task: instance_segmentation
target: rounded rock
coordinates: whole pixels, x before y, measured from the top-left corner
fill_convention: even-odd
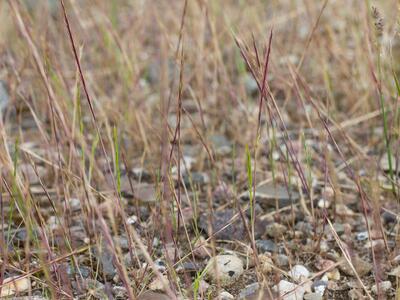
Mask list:
[[[241,259],[233,255],[219,255],[210,259],[206,267],[206,273],[208,278],[213,282],[219,281],[223,287],[224,286],[231,284],[241,276],[244,270],[243,263]]]
[[[310,275],[310,273],[307,268],[302,265],[296,265],[290,270],[289,274],[294,280],[299,281],[303,279],[308,278]]]

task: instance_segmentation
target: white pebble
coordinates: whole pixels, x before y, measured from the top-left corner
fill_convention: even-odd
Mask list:
[[[274,286],[273,290],[280,293],[279,294],[282,300],[296,300],[303,299],[304,293],[305,293],[305,289],[303,287],[287,281],[285,280],[281,280],[278,285]]]
[[[292,278],[293,279],[297,281],[300,281],[309,277],[310,275],[310,273],[307,268],[302,265],[296,265],[290,270],[289,274]]]
[[[244,270],[243,267],[243,263],[241,259],[233,255],[218,255],[218,256],[211,258],[206,267],[206,275],[210,278],[212,282],[220,282],[222,286],[228,285],[233,282],[240,277]]]

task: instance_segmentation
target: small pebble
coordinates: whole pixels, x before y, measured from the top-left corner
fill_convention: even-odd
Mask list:
[[[392,288],[392,285],[390,281],[383,281],[379,283],[380,292],[385,293],[390,289]],[[371,289],[371,291],[375,294],[379,293],[378,292],[377,286],[378,285],[374,284]]]
[[[267,235],[273,238],[281,238],[287,230],[286,226],[283,225],[278,223],[274,223],[266,226],[266,230],[265,230]]]
[[[327,276],[329,280],[335,281],[339,281],[341,276],[340,277],[340,273],[339,270],[335,268],[336,269],[331,270],[331,271],[326,273]]]
[[[289,282],[285,280],[281,280],[278,285],[274,286],[273,290],[277,291],[282,300],[296,300],[303,299],[303,296],[305,292],[305,289],[301,286],[299,286],[293,283]]]
[[[22,293],[26,292],[31,289],[31,283],[29,279],[30,278],[18,278],[21,276],[12,276],[14,277],[9,277],[4,279],[2,284],[2,288],[0,294],[0,298],[10,297],[17,293]]]
[[[162,291],[164,290],[165,282],[168,286],[168,277],[164,275],[163,274],[163,279],[161,280],[157,277],[155,277],[153,281],[149,284],[149,288],[154,291]],[[164,280],[164,284],[163,282]]]
[[[219,295],[219,298],[217,299],[224,300],[230,300],[235,299],[233,295],[226,291],[221,291]]]
[[[249,296],[255,293],[259,290],[260,286],[261,285],[257,282],[251,284],[246,286],[246,287],[241,290],[238,296],[239,299],[244,299]]]
[[[294,280],[299,281],[303,280],[309,277],[310,275],[310,273],[306,267],[302,265],[296,265],[290,270],[289,274]]]
[[[277,252],[278,249],[275,243],[271,240],[257,240],[256,243],[257,250],[261,253],[270,252],[270,253]]]
[[[276,262],[277,266],[281,267],[285,267],[289,265],[289,259],[286,255],[282,254],[278,254],[275,259],[275,264]]]
[[[135,215],[131,215],[133,216],[128,217],[126,221],[127,223],[127,224],[131,225],[135,224],[138,220],[138,217]]]
[[[317,293],[309,293],[304,295],[304,300],[322,300],[323,298],[324,297]]]
[[[319,280],[317,281],[315,281],[312,285],[312,289],[315,293],[320,295],[323,296],[328,285],[328,283],[327,281]]]
[[[357,233],[356,238],[359,241],[363,241],[368,239],[368,232],[366,231],[362,232]]]
[[[155,266],[160,273],[162,273],[166,271],[166,265],[164,261],[160,259],[158,259],[154,261]]]
[[[372,268],[372,265],[368,262],[364,260],[357,256],[356,256],[352,259],[352,263],[358,275],[362,277],[370,272]],[[355,276],[353,270],[346,260],[345,261],[345,258],[343,263],[339,265],[340,270],[347,275],[351,276]]]
[[[319,208],[323,209],[324,208],[328,209],[330,206],[330,201],[322,198],[318,201],[318,204],[317,204]]]
[[[273,261],[272,260],[269,256],[262,254],[258,256],[260,264],[260,265],[262,273],[265,275],[269,274],[272,270]]]

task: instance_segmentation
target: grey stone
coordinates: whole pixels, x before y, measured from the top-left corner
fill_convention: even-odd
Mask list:
[[[241,220],[240,215],[234,222],[230,222],[231,218],[236,214],[236,211],[232,209],[225,209],[227,210],[219,211],[213,213],[212,218],[212,228],[214,233],[217,233],[213,236],[218,239],[229,240],[233,240],[235,239],[240,240],[244,238],[245,234],[245,229]],[[205,214],[200,217],[199,226],[202,230],[208,233],[208,223],[209,219],[207,214]],[[228,224],[229,224],[224,230],[220,230]]]
[[[362,232],[357,233],[356,238],[359,241],[363,241],[368,239],[368,232],[366,231]]]
[[[317,293],[309,293],[304,295],[304,300],[322,300],[323,298],[324,297]]]
[[[273,238],[280,238],[286,233],[287,229],[287,227],[281,224],[277,223],[273,223],[266,226],[265,231],[267,235]]]
[[[344,233],[344,225],[340,223],[335,223],[334,222],[333,227],[335,230],[338,235],[339,233],[339,235]],[[331,230],[328,227],[329,231]]]
[[[328,282],[324,280],[318,280],[314,282],[311,287],[312,289],[315,293],[320,295],[323,296],[328,285]]]
[[[101,267],[101,269],[106,278],[111,279],[116,275],[116,268],[114,267],[113,260],[113,255],[106,244],[102,243],[100,246],[94,247],[93,252],[93,254],[99,262]]]
[[[257,240],[256,243],[257,250],[261,253],[269,252],[272,253],[279,251],[275,243],[271,240]]]
[[[289,259],[286,255],[282,254],[278,254],[275,259],[275,263],[280,267],[284,267],[289,266]]]
[[[40,11],[42,17],[43,11],[49,12],[51,16],[56,17],[61,7],[58,0],[49,0],[45,1],[45,0],[40,1],[36,0],[24,0],[25,4],[27,7],[29,11],[33,11],[37,10]]]
[[[85,279],[90,277],[92,271],[90,268],[85,266],[79,266],[78,269],[74,267],[71,266],[71,264],[67,264],[66,269],[67,274],[70,276],[81,276]]]
[[[246,287],[241,290],[238,296],[239,299],[244,299],[249,296],[255,294],[260,288],[260,284],[257,282],[251,284],[246,286]]]
[[[244,77],[243,75],[243,81],[246,91],[247,94],[251,96],[255,96],[258,92],[259,90],[258,85],[256,81],[253,77],[252,75],[247,73]]]
[[[6,87],[6,83],[4,81],[0,80],[0,117],[1,117],[3,112],[6,108],[8,105],[10,101],[9,95]]]
[[[379,288],[381,293],[385,293],[392,288],[392,285],[390,281],[383,281],[379,283]],[[375,294],[379,293],[378,292],[378,289],[376,284],[374,284],[371,289],[371,291]]]
[[[268,183],[264,183],[256,187],[255,195],[256,201],[262,205],[266,205],[267,207],[276,208],[276,200],[279,208],[285,207],[295,203],[299,200],[300,196],[297,192],[290,188],[289,187],[289,192],[285,186],[270,182]],[[243,199],[249,199],[249,192],[247,191],[239,195]]]
[[[171,300],[169,299],[171,298],[164,294],[151,291],[146,291],[137,298],[139,300]]]
[[[228,140],[226,136],[222,135],[213,135],[209,137],[213,148],[214,149],[216,154],[219,155],[223,156],[228,155],[232,152],[233,146],[233,144]]]
[[[186,186],[190,186],[191,183],[196,186],[196,185],[201,186],[208,183],[209,182],[209,178],[207,174],[203,172],[192,172],[189,174],[186,172],[182,175],[184,183]]]

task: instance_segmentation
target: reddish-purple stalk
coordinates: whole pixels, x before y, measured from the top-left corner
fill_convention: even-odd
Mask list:
[[[101,144],[102,151],[107,163],[109,173],[113,174],[110,161],[107,154],[102,136],[101,136],[99,127],[97,123],[96,117],[90,95],[89,95],[85,79],[81,66],[80,60],[76,48],[75,43],[69,21],[66,11],[64,0],[60,0],[64,17],[64,20],[66,25],[71,46],[80,77],[86,97],[90,110],[92,118],[93,124],[95,128]],[[122,281],[123,281],[128,293],[129,299],[135,299],[133,292],[129,283],[129,279],[123,270],[116,253],[113,241],[108,231],[109,231],[99,210],[96,205],[95,209],[100,219],[101,226],[103,229],[106,239],[113,251],[114,259],[119,274]],[[126,217],[121,205],[121,201],[119,193],[114,179],[113,177],[112,183],[118,199],[118,205],[119,211],[123,220],[124,228],[129,236],[129,230],[126,221]]]

